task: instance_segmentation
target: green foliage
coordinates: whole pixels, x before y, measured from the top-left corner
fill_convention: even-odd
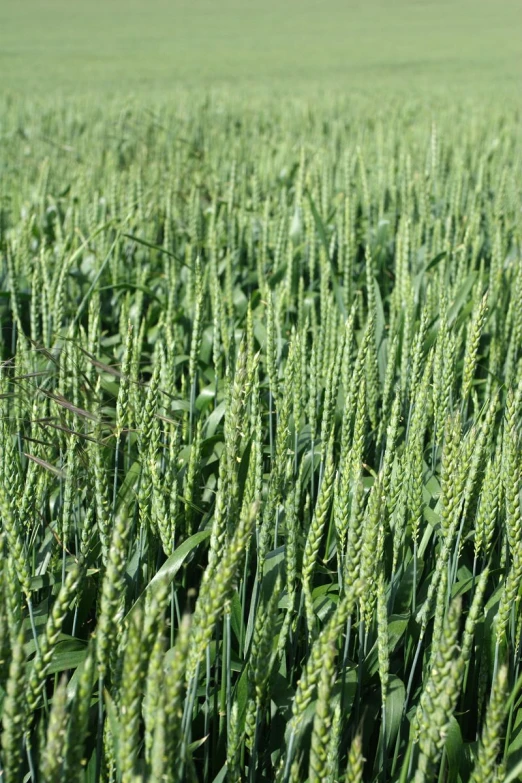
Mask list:
[[[494,101],[470,107],[434,100],[435,113],[421,103],[391,99],[376,109],[365,99],[321,98],[312,112],[306,102],[188,97],[172,104],[50,103],[41,111],[25,100],[2,102],[0,221],[0,773],[9,781],[236,781],[479,781],[516,777],[521,761],[522,713],[520,672],[522,563],[521,534],[522,268],[520,131],[517,112]]]

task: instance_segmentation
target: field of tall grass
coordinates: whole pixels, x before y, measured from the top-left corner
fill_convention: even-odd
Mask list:
[[[520,107],[515,92],[515,0],[363,4],[304,0],[291,16],[275,1],[246,8],[235,0],[77,3],[75,18],[65,0],[6,2],[0,8],[0,67],[8,73],[0,97],[0,779],[1,783],[509,783],[522,780],[522,178]]]
[[[215,97],[154,106],[56,102],[37,110],[29,103],[5,101],[2,112],[1,280],[0,689],[2,779],[7,781],[400,781],[515,781],[522,775],[522,683],[520,666],[522,557],[521,514],[522,288],[520,158],[518,113],[492,105],[426,107],[402,100],[375,111],[370,103],[322,99],[317,111],[301,100],[243,105]]]
[[[101,102],[108,91],[118,96],[138,91],[147,103],[152,91],[170,99],[173,86],[195,89],[224,86],[243,92],[243,104],[249,104],[245,91],[288,94],[298,91],[310,97],[311,87],[323,91],[328,87],[342,92],[409,91],[412,85],[424,93],[460,85],[463,93],[483,96],[484,89],[520,91],[522,68],[520,0],[47,0],[45,0],[2,0],[0,7],[0,91],[43,96],[67,94],[75,97],[89,90]]]

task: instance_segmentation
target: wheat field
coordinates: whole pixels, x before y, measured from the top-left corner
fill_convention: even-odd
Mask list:
[[[226,84],[237,50],[207,86],[188,55],[185,77],[169,93],[149,51],[147,79],[129,77],[126,96],[115,89],[124,55],[105,71],[106,85],[95,93],[96,71],[77,70],[77,91],[45,60],[42,95],[32,85],[39,71],[18,69],[7,45],[3,52],[17,76],[0,101],[0,779],[6,783],[287,782],[502,783],[522,780],[522,503],[522,229],[520,109],[510,84],[509,45],[480,90],[446,89],[437,62],[452,71],[435,30],[433,55],[425,67],[406,52],[407,85],[391,50],[382,52],[388,83],[361,53],[353,53],[372,89],[335,89],[334,52],[323,54],[328,77],[309,77],[301,54],[299,87],[289,91],[286,81]],[[144,19],[131,3],[119,42]],[[416,10],[419,28],[437,15],[429,3]],[[53,0],[45,12],[63,23],[63,3]],[[471,49],[463,48],[462,68],[472,77]],[[42,36],[60,40],[60,29],[49,24]],[[19,11],[10,1],[2,12],[12,22]],[[361,31],[371,30],[364,8],[357,18]],[[37,5],[26,39],[42,22]],[[483,1],[478,16],[491,21],[491,7]]]

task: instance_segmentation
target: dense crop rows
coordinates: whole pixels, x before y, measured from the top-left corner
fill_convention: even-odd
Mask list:
[[[236,110],[234,101],[180,102],[174,110],[55,104],[44,110],[16,103],[2,107],[0,234],[1,274],[0,691],[2,781],[77,781],[472,781],[517,780],[521,774],[522,714],[520,671],[522,556],[521,468],[522,341],[521,170],[517,116],[487,108],[388,107],[381,120],[364,102],[336,104],[325,99],[316,107],[275,101]]]

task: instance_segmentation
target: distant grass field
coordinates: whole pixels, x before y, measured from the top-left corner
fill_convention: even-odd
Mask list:
[[[459,86],[466,90],[513,90],[521,82],[522,60],[519,42],[522,38],[522,14],[519,0],[372,0],[363,3],[356,0],[268,0],[264,2],[246,0],[131,0],[2,0],[0,7],[0,67],[4,91],[37,94],[53,92],[106,90],[110,92],[154,90],[162,92],[181,86],[215,87],[230,84],[275,90],[314,85],[342,90],[379,86],[383,89],[408,90],[414,87],[436,89]]]

